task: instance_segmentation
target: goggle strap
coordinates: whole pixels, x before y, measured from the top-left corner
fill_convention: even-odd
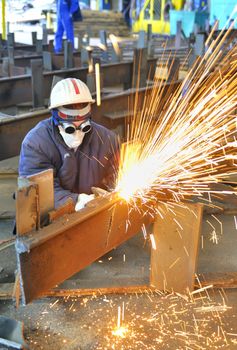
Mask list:
[[[65,121],[70,122],[70,121],[72,122],[81,121],[85,120],[90,119],[91,115],[91,113],[90,112],[83,116],[79,116],[75,117],[70,116],[58,111],[59,110],[55,109],[53,111],[52,109],[52,114],[55,125],[58,125],[60,121],[65,122]]]

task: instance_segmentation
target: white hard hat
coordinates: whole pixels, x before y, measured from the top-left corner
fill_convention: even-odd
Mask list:
[[[96,101],[94,100],[93,100],[90,92],[89,89],[85,83],[78,79],[72,78],[67,78],[58,82],[53,88],[51,92],[49,109],[53,109],[62,106],[77,103],[93,103]]]

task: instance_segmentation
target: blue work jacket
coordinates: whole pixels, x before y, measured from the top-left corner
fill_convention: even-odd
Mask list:
[[[70,198],[76,203],[79,193],[91,194],[91,187],[94,186],[110,190],[115,184],[118,167],[119,151],[119,143],[118,138],[115,133],[100,125],[92,122],[92,130],[85,135],[82,143],[75,152],[74,150],[69,148],[65,143],[59,132],[58,127],[54,125],[52,117],[38,123],[33,129],[29,131],[23,141],[21,148],[19,164],[19,176],[25,176],[32,175],[47,169],[53,169],[54,173],[54,183],[55,209],[63,204]]]
[[[60,17],[64,16],[68,16],[71,15],[77,11],[79,6],[78,0],[58,0],[57,3],[57,13]]]

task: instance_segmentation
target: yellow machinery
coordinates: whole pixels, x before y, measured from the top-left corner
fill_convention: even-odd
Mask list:
[[[172,0],[174,1],[166,0],[145,0],[144,4],[139,14],[137,15],[133,11],[133,32],[138,32],[141,30],[147,31],[148,24],[152,24],[152,33],[170,34],[170,30],[169,13],[170,9],[178,10],[182,9],[183,4],[183,0]]]

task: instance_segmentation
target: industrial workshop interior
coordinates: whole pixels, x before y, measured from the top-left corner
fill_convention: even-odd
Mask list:
[[[166,350],[237,349],[237,4],[235,0],[1,0],[0,29],[0,349],[61,350]]]

